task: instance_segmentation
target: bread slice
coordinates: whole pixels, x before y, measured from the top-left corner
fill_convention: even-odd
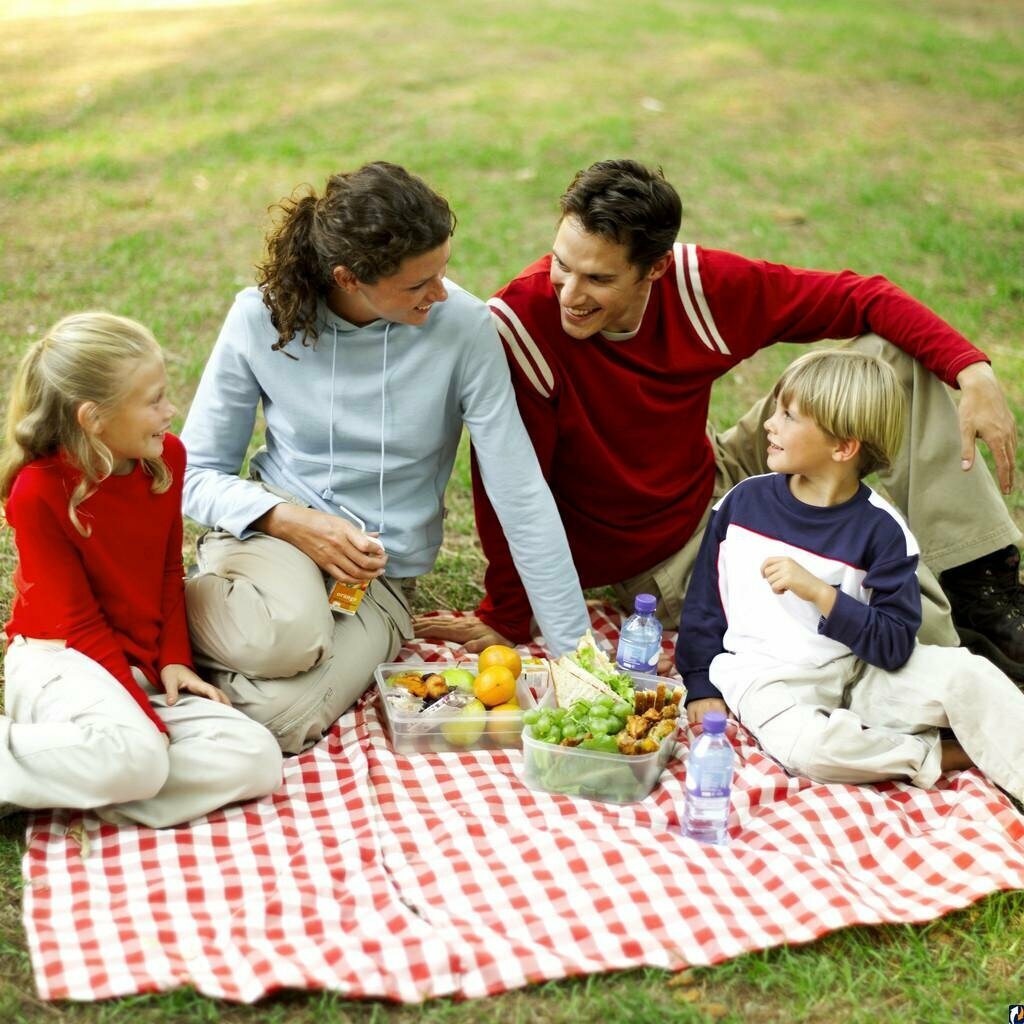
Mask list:
[[[576,700],[585,700],[591,702],[601,696],[607,695],[617,697],[612,688],[594,675],[573,662],[569,657],[563,655],[559,659],[549,662],[550,671],[558,707],[569,708]]]

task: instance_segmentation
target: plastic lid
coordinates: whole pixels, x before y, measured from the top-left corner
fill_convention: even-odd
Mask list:
[[[654,612],[657,604],[657,598],[653,595],[646,593],[641,593],[635,596],[634,607],[635,612],[642,614],[650,614]]]
[[[725,732],[727,718],[725,713],[717,710],[706,711],[703,717],[702,722],[703,732],[711,734],[721,734]]]

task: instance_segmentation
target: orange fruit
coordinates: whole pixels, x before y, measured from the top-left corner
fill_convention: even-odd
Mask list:
[[[485,668],[476,675],[473,686],[474,694],[484,705],[490,708],[508,702],[515,696],[516,678],[508,667],[499,664],[495,664]]]
[[[494,665],[501,665],[509,669],[514,678],[518,678],[522,671],[522,664],[520,655],[511,647],[496,644],[487,647],[480,654],[478,660],[478,670],[483,670]]]
[[[516,714],[522,710],[516,701],[512,699],[489,709],[487,717],[487,731],[489,735],[497,739],[505,739],[517,737],[520,731],[518,724],[506,718],[509,713]]]

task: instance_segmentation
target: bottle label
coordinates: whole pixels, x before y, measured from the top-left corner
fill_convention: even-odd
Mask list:
[[[658,659],[657,655],[648,661],[626,658],[617,658],[618,664],[623,670],[644,673],[657,666]]]
[[[617,652],[616,661],[624,670],[631,671],[644,672],[657,666],[660,654],[660,644],[648,646],[625,640],[620,642]]]
[[[730,789],[729,785],[723,786],[702,785],[695,790],[693,795],[702,798],[723,798],[730,796]]]
[[[719,768],[704,768],[695,766],[696,770],[692,774],[692,790],[695,795],[703,797],[720,797],[729,796],[732,778],[731,767],[727,769]]]
[[[355,615],[358,609],[369,584],[368,580],[358,583],[346,583],[339,581],[335,581],[328,598],[328,603],[333,610],[347,615]]]

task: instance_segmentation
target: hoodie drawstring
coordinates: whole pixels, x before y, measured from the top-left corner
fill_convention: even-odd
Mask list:
[[[383,534],[385,529],[384,512],[384,469],[385,447],[385,415],[388,339],[391,323],[388,322],[385,329],[383,360],[381,378],[381,407],[380,440],[379,496],[379,507],[380,511],[379,526],[379,533]]]
[[[392,325],[389,321],[385,327],[380,395],[381,399],[379,481],[379,523],[378,532],[383,535],[385,528],[384,505],[384,480],[387,358],[389,334]],[[336,386],[336,364],[338,340],[337,326],[333,325],[332,371],[331,394],[329,412],[329,458],[328,485],[320,494],[327,501],[334,501],[334,492],[331,486],[334,469],[334,415]],[[338,509],[350,518],[365,532],[366,528],[364,521],[344,506],[337,504]]]
[[[327,481],[327,486],[321,493],[321,497],[327,501],[333,501],[334,494],[331,484],[333,479],[334,463],[334,420],[335,394],[337,385],[336,376],[336,362],[338,341],[337,326],[332,324],[333,332],[333,339],[329,420],[329,465]]]

